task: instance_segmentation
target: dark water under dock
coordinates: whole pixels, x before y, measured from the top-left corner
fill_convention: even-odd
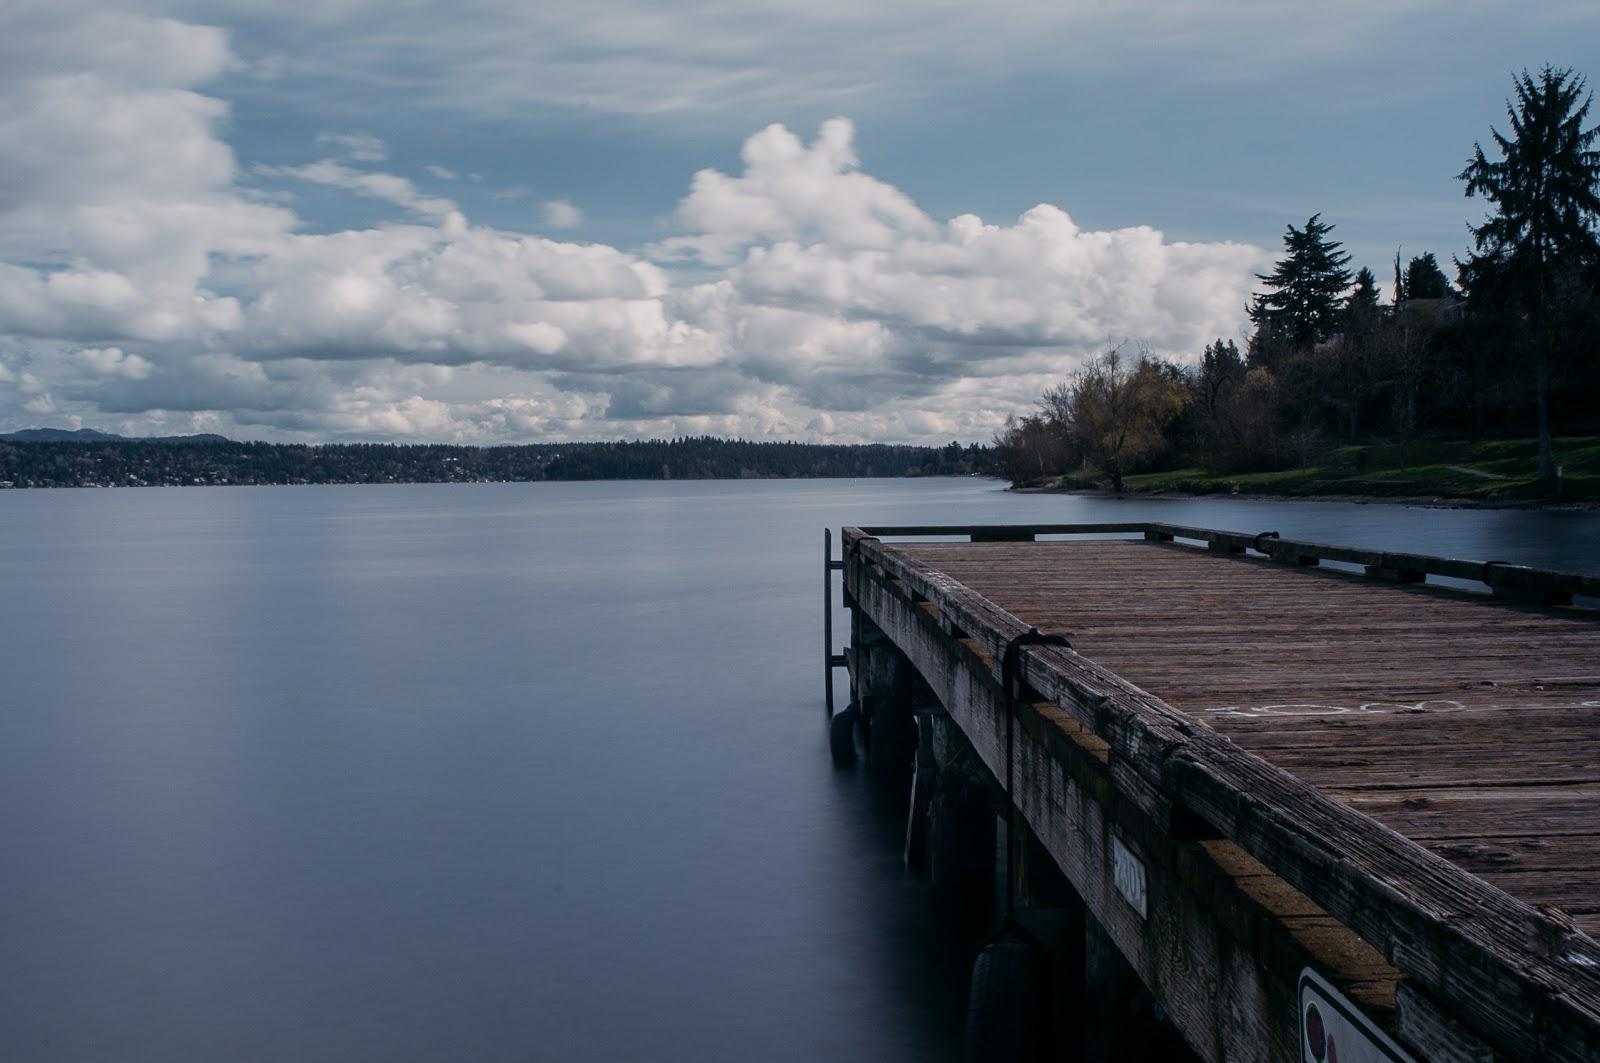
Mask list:
[[[1005,493],[988,481],[922,480],[192,489],[0,492],[0,929],[0,1059],[41,1059],[934,1060],[955,1055],[968,961],[933,928],[920,886],[899,865],[902,801],[829,766],[820,704],[820,529],[839,525],[1155,519],[1402,550],[1600,571],[1600,513],[1440,510],[1335,503],[1119,500]]]

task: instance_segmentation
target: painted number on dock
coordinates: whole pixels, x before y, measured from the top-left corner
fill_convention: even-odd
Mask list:
[[[1128,849],[1118,836],[1111,834],[1113,882],[1117,890],[1139,914],[1143,918],[1147,916],[1147,893],[1146,872],[1143,862]]]
[[[1415,1063],[1414,1059],[1375,1025],[1353,1004],[1328,982],[1308,967],[1302,973],[1299,981],[1300,1035],[1303,1063]]]

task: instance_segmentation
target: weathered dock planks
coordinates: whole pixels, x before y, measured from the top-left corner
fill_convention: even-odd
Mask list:
[[[1298,1058],[1298,1015],[1291,988],[1301,965],[1315,967],[1393,1028],[1419,1058],[1600,1059],[1600,622],[1570,601],[1600,592],[1600,579],[1497,563],[1439,559],[1156,524],[844,530],[846,585],[853,605],[907,657],[990,768],[1004,774],[997,659],[1007,640],[1031,626],[1071,637],[1073,650],[1028,650],[1023,668],[1030,695],[1017,757],[1018,804],[1036,835],[1204,1059]],[[1145,914],[1134,912],[1112,878],[1127,852],[1150,870]],[[1496,598],[1426,582],[1429,576],[1477,583]],[[1038,534],[1088,534],[1131,538],[1032,542]],[[889,537],[955,535],[967,542],[889,542]]]

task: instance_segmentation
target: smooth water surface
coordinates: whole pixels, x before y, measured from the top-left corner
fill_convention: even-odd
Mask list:
[[[827,761],[821,697],[821,529],[842,524],[1157,519],[1461,556],[1600,570],[1600,515],[1233,500],[1137,501],[1011,494],[976,479],[86,490],[0,492],[0,1058],[24,1060],[933,1060],[953,1058],[962,1018],[967,962],[933,931],[921,885],[899,867],[900,806]]]

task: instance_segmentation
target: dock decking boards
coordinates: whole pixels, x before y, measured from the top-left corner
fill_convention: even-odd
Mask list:
[[[1600,617],[1592,610],[1526,605],[1420,582],[1423,572],[1487,582],[1496,591],[1562,602],[1594,592],[1595,580],[1505,566],[1326,548],[1321,559],[1367,566],[1368,575],[1316,566],[1312,545],[1212,532],[1210,551],[1167,541],[1172,528],[1151,524],[1142,539],[1031,541],[1028,529],[971,529],[972,542],[893,542],[855,528],[844,532],[847,584],[861,608],[911,656],[994,767],[994,662],[1006,639],[1029,626],[1070,636],[1074,650],[1032,652],[1024,666],[1026,682],[1062,728],[1094,732],[1120,804],[1174,838],[1178,821],[1200,823],[1315,900],[1327,924],[1356,931],[1399,971],[1402,1005],[1420,1029],[1442,1015],[1510,1058],[1600,1059],[1600,841]],[[1046,778],[1018,802],[1047,800],[1056,782]],[[883,535],[958,533],[958,529],[883,529]],[[1127,534],[1134,526],[1072,529]]]
[[[1020,543],[917,543],[893,547],[957,580],[1028,624],[1069,635],[1077,651],[1241,745],[1530,904],[1561,909],[1591,936],[1600,936],[1600,626],[1593,617],[1479,601],[1441,589],[1387,585],[1340,572],[1302,569],[1141,540]]]

